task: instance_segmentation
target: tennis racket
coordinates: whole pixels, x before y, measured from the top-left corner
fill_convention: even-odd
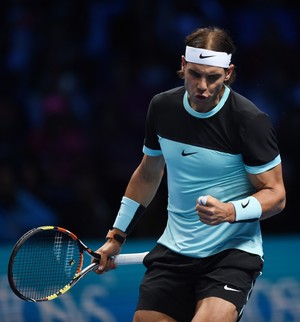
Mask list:
[[[19,239],[14,247],[10,256],[8,267],[8,279],[10,287],[17,296],[26,301],[36,302],[52,300],[65,293],[88,273],[94,270],[99,265],[100,255],[89,248],[73,233],[63,228],[55,226],[41,226],[30,230]],[[115,263],[120,265],[131,264],[141,264],[147,252],[142,253],[122,254],[115,256]],[[93,258],[97,258],[97,263],[92,263],[83,269],[84,254],[87,254]]]

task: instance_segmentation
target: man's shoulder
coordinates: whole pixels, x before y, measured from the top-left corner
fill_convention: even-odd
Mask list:
[[[265,115],[266,113],[261,110],[254,102],[245,96],[231,89],[230,94],[230,101],[233,111],[235,111],[239,114],[256,116],[261,115]]]
[[[235,121],[235,122],[239,127],[253,129],[253,131],[257,130],[257,127],[261,127],[265,129],[273,125],[270,117],[267,113],[262,110],[253,102],[249,99],[242,95],[236,92],[231,90],[230,102],[231,106],[230,115],[231,119]]]
[[[183,97],[183,96],[185,92],[185,88],[184,86],[180,86],[178,87],[172,88],[168,90],[161,92],[157,94],[153,97],[153,100],[163,100],[173,98],[175,99],[179,97],[179,98]]]

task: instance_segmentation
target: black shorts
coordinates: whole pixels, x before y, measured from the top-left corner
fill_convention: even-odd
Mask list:
[[[152,310],[164,313],[172,317],[177,321],[182,322],[190,322],[195,314],[196,303],[200,300],[209,297],[217,297],[222,298],[234,304],[236,307],[240,317],[252,291],[256,278],[261,274],[263,266],[263,261],[260,256],[234,249],[225,250],[215,255],[205,258],[194,258],[181,255],[173,252],[158,243],[154,248],[144,259],[144,264],[147,269],[140,287],[139,299],[136,310]]]

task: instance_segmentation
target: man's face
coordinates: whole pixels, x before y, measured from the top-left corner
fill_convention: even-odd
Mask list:
[[[192,108],[199,112],[206,112],[210,110],[216,106],[220,100],[223,94],[224,88],[224,81],[227,80],[231,73],[230,67],[226,72],[224,68],[186,62],[183,56],[182,61],[182,70],[184,71],[185,87],[188,93],[189,102]]]

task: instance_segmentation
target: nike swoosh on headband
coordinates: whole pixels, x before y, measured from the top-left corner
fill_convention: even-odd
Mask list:
[[[215,57],[215,55],[203,55],[202,52],[199,56],[200,59],[211,58],[211,57]]]

